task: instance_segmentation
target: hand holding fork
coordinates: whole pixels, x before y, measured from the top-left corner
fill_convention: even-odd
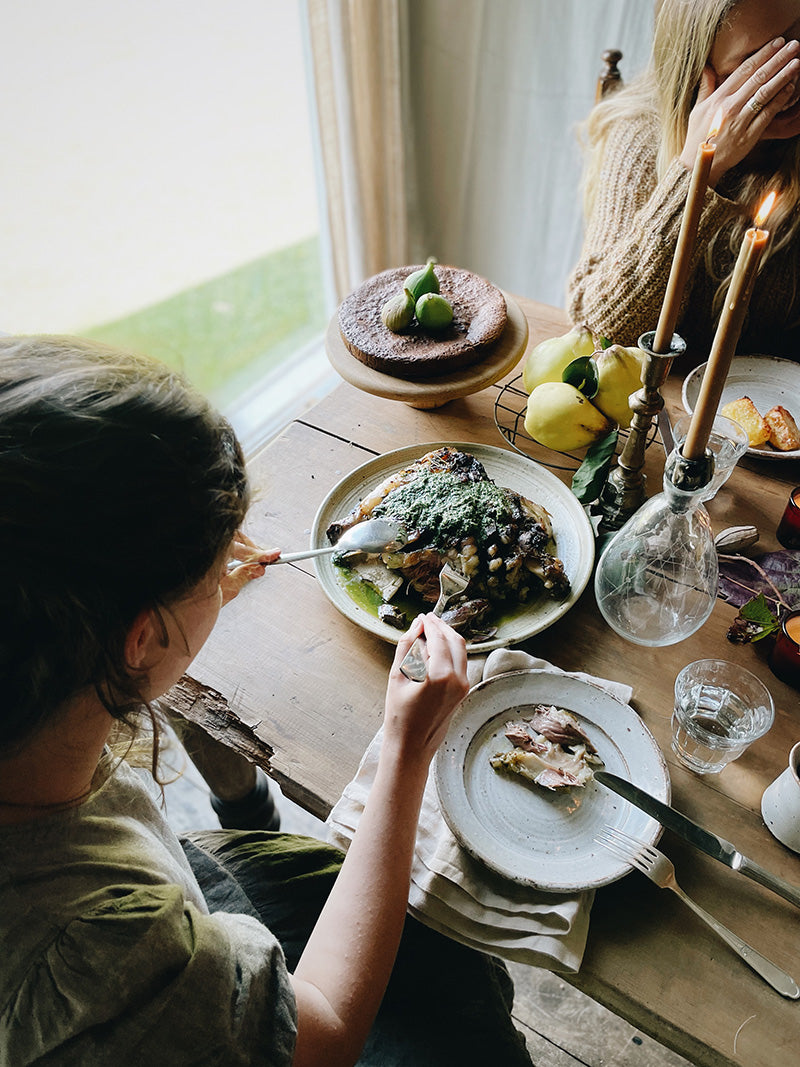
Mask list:
[[[800,999],[800,989],[794,979],[731,931],[696,903],[681,889],[676,880],[674,866],[670,860],[657,849],[638,840],[613,827],[604,827],[595,839],[617,857],[637,868],[661,888],[667,888],[671,890],[727,943],[749,966],[782,995],[791,999]]]
[[[439,597],[433,609],[433,614],[441,616],[449,600],[454,596],[464,591],[469,584],[469,580],[452,568],[449,563],[445,563],[439,575],[440,589]],[[423,652],[424,638],[420,637],[416,639],[400,666],[401,672],[412,681],[423,682],[427,675],[427,660]]]

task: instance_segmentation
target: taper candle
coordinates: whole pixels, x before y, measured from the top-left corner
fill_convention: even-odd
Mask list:
[[[653,343],[653,352],[662,354],[669,352],[688,275],[709,175],[716,147],[712,140],[719,131],[724,115],[720,107],[714,116],[706,139],[698,148],[670,273]]]
[[[762,228],[777,195],[773,192],[766,197],[755,216],[754,227],[747,230],[744,236],[711,350],[682,452],[686,459],[699,459],[704,453],[730,366],[746,315],[759,263],[769,239],[769,231]]]

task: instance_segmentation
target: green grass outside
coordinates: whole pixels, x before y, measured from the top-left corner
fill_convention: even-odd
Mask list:
[[[181,371],[218,406],[225,406],[325,329],[326,321],[318,236],[266,256],[224,275],[123,318],[85,331],[86,335],[110,344],[146,353]]]

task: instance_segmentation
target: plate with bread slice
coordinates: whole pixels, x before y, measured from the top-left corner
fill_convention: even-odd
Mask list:
[[[747,432],[749,441],[748,455],[771,460],[799,459],[800,452],[800,365],[789,360],[765,355],[734,357],[720,399],[719,414],[736,421]],[[707,364],[703,363],[690,372],[683,383],[682,398],[684,409],[691,414],[697,401]]]

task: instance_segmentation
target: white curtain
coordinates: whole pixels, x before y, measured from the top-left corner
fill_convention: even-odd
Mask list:
[[[647,63],[652,32],[652,3],[647,0],[306,0],[309,16],[332,253],[338,300],[371,272],[424,259],[428,256],[477,272],[510,292],[563,306],[566,277],[579,256],[582,231],[580,192],[581,153],[574,130],[592,106],[603,50],[614,47],[623,51],[622,76],[629,79]]]
[[[325,191],[323,216],[326,220],[330,263],[336,300],[340,300],[364,278],[390,266],[406,263],[409,257],[406,147],[401,99],[403,88],[401,34],[405,0],[304,0],[312,64],[319,151],[321,158]]]

